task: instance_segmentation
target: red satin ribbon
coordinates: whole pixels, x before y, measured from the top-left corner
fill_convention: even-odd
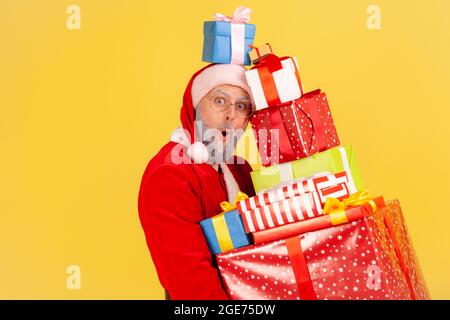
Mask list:
[[[301,246],[300,241],[300,237],[299,235],[286,239],[285,242],[288,252],[289,259],[290,259],[299,292],[299,295],[302,300],[316,300],[317,298],[316,294],[315,294],[311,278],[305,258]]]
[[[390,219],[387,215],[388,214],[384,214],[384,221],[386,226],[388,230],[388,232],[392,240],[395,250],[396,255],[401,269],[406,279],[410,294],[412,300],[416,300],[414,289],[410,275],[406,267],[406,264],[401,253],[401,252],[395,233],[392,223]]]
[[[281,62],[274,54],[269,54],[262,59],[259,63],[257,67],[257,71],[261,82],[264,95],[267,101],[268,105],[276,105],[281,103],[276,86],[272,73],[282,68]]]
[[[280,108],[266,108],[269,113],[270,122],[273,128],[279,129],[279,142],[278,140],[280,154],[284,155],[283,156],[283,162],[295,161],[296,157],[289,138],[281,113]],[[270,151],[268,150],[267,151],[271,156],[271,165],[276,164],[280,162],[279,159],[274,159],[270,149]],[[268,149],[272,146],[268,144]],[[273,143],[273,141],[270,142]]]
[[[277,56],[273,54],[269,54],[265,56],[264,56],[258,66],[258,68],[262,67],[267,68],[270,73],[272,73],[281,69],[282,69],[282,66],[281,59]]]

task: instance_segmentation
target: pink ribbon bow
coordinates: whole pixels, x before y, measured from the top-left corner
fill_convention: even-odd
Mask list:
[[[250,14],[252,13],[251,9],[244,6],[239,6],[239,7],[235,9],[232,16],[227,16],[223,14],[219,13],[215,13],[213,17],[215,21],[224,21],[234,23],[242,24],[249,23],[250,19]]]

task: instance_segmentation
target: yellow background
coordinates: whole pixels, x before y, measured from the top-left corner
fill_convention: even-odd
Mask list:
[[[433,298],[450,299],[450,216],[448,206],[450,169],[450,104],[450,2],[446,0],[386,1],[229,1],[105,1],[1,0],[0,9],[0,298],[45,298],[67,299],[115,298],[158,299],[164,296],[150,258],[138,219],[137,197],[140,180],[147,162],[167,140],[173,128],[177,126],[182,94],[191,75],[201,66],[202,24],[218,11],[229,15],[241,3],[253,9],[251,21],[257,25],[255,44],[270,41],[277,54],[298,56],[306,91],[318,88],[326,91],[341,141],[354,146],[366,184],[376,193],[401,200],[412,239]],[[81,267],[81,290],[69,290],[66,286],[66,267],[73,264]],[[368,30],[366,7],[377,4],[382,12],[382,30]],[[81,10],[81,30],[67,30],[67,10],[69,4],[78,4]]]

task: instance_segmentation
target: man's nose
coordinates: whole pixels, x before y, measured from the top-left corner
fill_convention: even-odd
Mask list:
[[[232,121],[234,120],[236,116],[236,112],[234,104],[231,104],[228,110],[227,109],[227,114],[226,118],[228,121]]]

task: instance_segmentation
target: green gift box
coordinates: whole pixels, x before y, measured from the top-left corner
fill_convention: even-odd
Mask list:
[[[353,149],[350,145],[346,147],[336,147],[313,155],[309,157],[281,164],[268,167],[264,167],[251,173],[251,176],[256,193],[276,187],[280,184],[290,182],[297,179],[309,177],[318,173],[323,172],[338,173],[344,171],[348,174],[349,180],[353,181],[355,189],[359,191],[364,189],[364,187],[354,154]]]

